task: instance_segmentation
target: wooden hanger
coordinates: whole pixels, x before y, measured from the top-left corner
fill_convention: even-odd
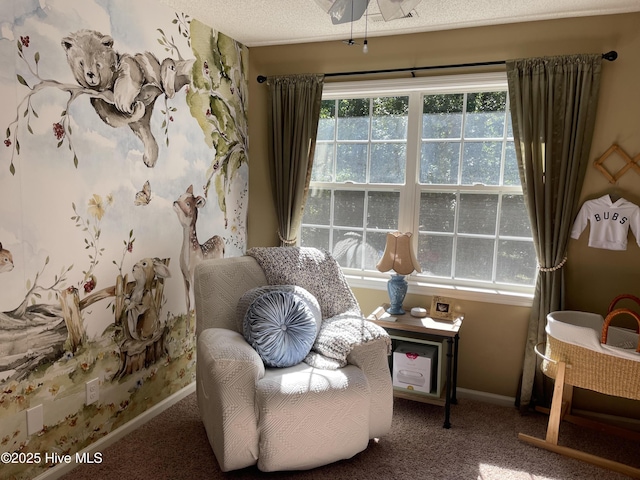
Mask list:
[[[640,174],[640,166],[636,162],[640,160],[640,154],[634,158],[632,158],[620,147],[616,144],[612,144],[598,159],[594,161],[594,165],[607,179],[611,184],[616,184],[620,177],[621,177],[631,169],[633,169]],[[615,153],[619,155],[625,161],[625,165],[620,170],[614,174],[612,174],[607,170],[603,164],[605,160]]]

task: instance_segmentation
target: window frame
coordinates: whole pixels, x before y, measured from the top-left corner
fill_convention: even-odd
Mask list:
[[[421,128],[422,102],[423,95],[433,94],[464,93],[508,89],[506,72],[452,75],[403,79],[333,82],[324,83],[323,100],[350,98],[364,98],[409,95],[406,152],[407,158],[404,184],[377,184],[345,182],[312,182],[313,188],[336,190],[349,190],[361,192],[380,191],[398,192],[400,196],[398,230],[416,232],[415,248],[417,243],[419,216],[419,197],[425,190],[424,185],[419,182],[419,161],[412,161],[408,159],[419,159],[422,142]],[[445,295],[462,299],[521,306],[531,306],[535,285],[499,285],[455,279],[455,284],[450,283],[452,279],[432,277],[426,278],[413,274],[406,277],[409,284],[409,293],[424,295]],[[380,272],[346,268],[342,267],[351,287],[386,290],[389,274]],[[427,189],[432,192],[481,193],[505,195],[511,193],[522,194],[521,186],[456,185],[435,185]]]

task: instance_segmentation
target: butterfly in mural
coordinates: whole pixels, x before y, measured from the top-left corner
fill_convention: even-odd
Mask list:
[[[134,202],[135,206],[140,206],[140,205],[144,206],[148,205],[151,199],[151,191],[150,182],[147,180],[144,184],[141,191],[137,191]]]

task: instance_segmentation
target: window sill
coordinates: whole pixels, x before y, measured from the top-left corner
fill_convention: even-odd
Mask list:
[[[498,304],[527,307],[531,307],[533,300],[533,293],[519,292],[515,292],[507,290],[461,286],[443,285],[424,282],[415,278],[407,277],[408,285],[408,293],[413,294],[429,296],[437,295],[456,298],[456,299]],[[344,273],[350,287],[355,288],[362,288],[386,291],[388,279],[384,278],[374,277]]]

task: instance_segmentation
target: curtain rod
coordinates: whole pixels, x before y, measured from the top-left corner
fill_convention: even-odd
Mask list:
[[[361,71],[326,73],[324,77],[350,76],[389,73],[410,72],[413,74],[416,71],[438,69],[460,68],[471,67],[485,66],[502,65],[506,64],[505,60],[499,61],[459,64],[434,66],[415,67],[396,69],[379,70]],[[613,61],[617,59],[618,55],[616,51],[609,51],[609,52],[602,54],[602,58],[609,61]],[[267,76],[259,75],[257,78],[258,83],[263,83],[267,80]]]

